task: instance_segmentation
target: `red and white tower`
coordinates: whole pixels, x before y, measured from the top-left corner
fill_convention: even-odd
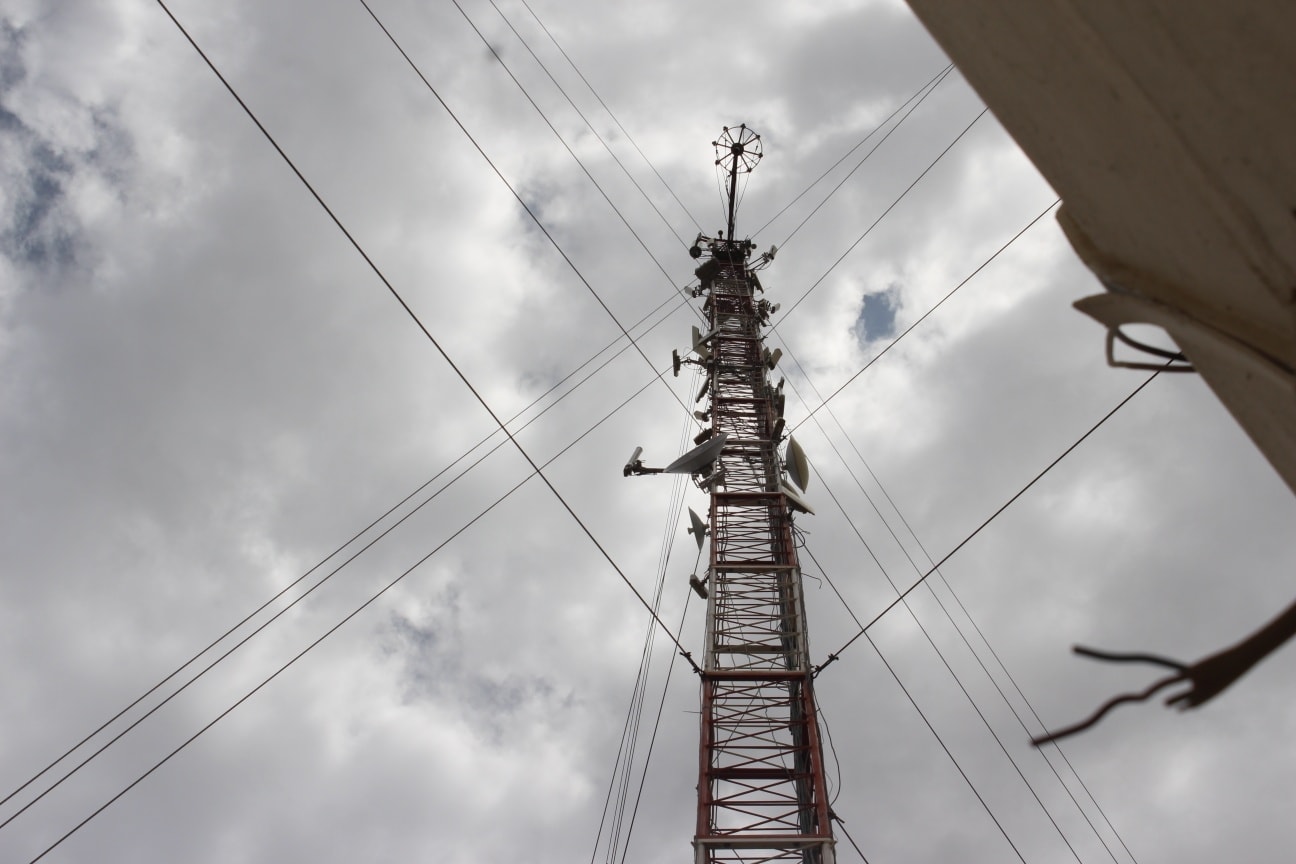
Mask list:
[[[734,233],[738,176],[751,171],[761,156],[759,136],[744,126],[728,128],[716,143],[718,164],[728,175],[728,221],[726,233],[714,238],[700,236],[690,252],[703,263],[696,269],[710,332],[695,335],[694,357],[677,361],[705,369],[710,406],[698,416],[710,422],[699,447],[662,471],[689,472],[709,496],[710,569],[694,586],[707,597],[706,650],[701,672],[701,722],[695,864],[736,864],[740,862],[791,862],[833,864],[834,849],[814,693],[793,512],[811,512],[800,496],[805,482],[803,457],[789,441],[790,483],[779,450],[784,428],[782,383],[770,383],[779,356],[765,347],[763,333],[773,310],[754,271],[772,261],[774,249],[752,261],[753,244]],[[626,473],[657,473],[642,466],[636,452]]]

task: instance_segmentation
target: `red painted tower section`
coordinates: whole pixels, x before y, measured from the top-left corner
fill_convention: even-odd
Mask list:
[[[772,309],[752,268],[769,263],[772,251],[751,263],[752,242],[734,239],[735,195],[739,175],[751,170],[760,155],[760,138],[744,126],[727,130],[717,144],[717,164],[729,174],[728,237],[699,237],[692,253],[702,260],[696,296],[702,296],[710,330],[694,348],[707,375],[710,404],[707,412],[712,436],[728,435],[715,463],[700,481],[710,494],[710,554],[707,584],[706,651],[701,674],[701,724],[695,864],[796,861],[805,864],[833,864],[834,850],[807,638],[807,628],[793,522],[793,510],[807,511],[796,489],[786,482],[779,447],[784,425],[782,384],[770,384],[778,356],[767,349],[762,335]]]

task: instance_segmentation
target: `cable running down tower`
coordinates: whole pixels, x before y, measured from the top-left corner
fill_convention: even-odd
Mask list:
[[[793,512],[813,513],[802,496],[807,474],[804,453],[789,438],[785,462],[779,451],[784,429],[782,381],[773,386],[769,378],[781,354],[765,348],[763,330],[777,306],[755,296],[764,292],[755,272],[772,262],[776,248],[751,260],[754,243],[735,239],[738,175],[751,172],[761,157],[760,138],[744,125],[727,129],[716,143],[717,165],[727,173],[727,230],[715,238],[699,235],[689,254],[703,261],[696,271],[710,332],[694,330],[691,356],[673,356],[676,375],[684,364],[702,367],[707,377],[696,402],[710,395],[709,405],[696,416],[710,425],[694,440],[698,446],[663,469],[644,468],[637,448],[625,468],[625,474],[688,473],[710,498],[709,527],[694,515],[694,532],[700,547],[710,534],[709,570],[689,583],[707,601],[705,658],[701,670],[701,722],[695,864],[734,864],[753,861],[833,864],[835,858],[808,648],[801,574],[797,560]]]

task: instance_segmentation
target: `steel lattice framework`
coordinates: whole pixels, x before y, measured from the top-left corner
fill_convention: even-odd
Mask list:
[[[797,559],[792,509],[807,510],[797,491],[783,481],[784,466],[778,449],[784,428],[782,382],[772,387],[769,377],[779,358],[765,347],[763,330],[776,307],[755,295],[764,292],[754,271],[773,260],[774,248],[751,263],[751,240],[737,240],[734,228],[738,176],[751,171],[761,156],[759,136],[746,127],[727,128],[716,143],[717,163],[728,175],[728,226],[717,238],[699,235],[689,254],[702,261],[696,272],[709,332],[694,331],[693,358],[673,357],[676,375],[684,363],[705,368],[706,382],[696,400],[710,394],[709,407],[697,415],[711,424],[696,438],[697,448],[663,469],[643,467],[638,447],[625,465],[624,474],[689,473],[710,496],[710,558],[706,579],[689,581],[707,599],[706,652],[701,669],[701,724],[695,864],[755,864],[762,861],[834,864],[834,847],[809,657],[801,574]]]
[[[701,268],[711,333],[708,361],[711,430],[729,434],[718,461],[722,477],[711,485],[710,516],[711,541],[705,661],[702,670],[700,772],[695,854],[696,863],[789,861],[832,864],[833,845],[808,652],[806,622],[789,499],[785,493],[775,431],[780,425],[782,393],[770,384],[771,359],[761,334],[769,304],[754,297],[760,283],[747,267],[750,243],[705,239],[711,256]]]
[[[710,559],[705,658],[702,671],[699,797],[695,842],[695,863],[796,861],[805,864],[833,864],[834,850],[808,648],[801,575],[797,560],[792,511],[782,478],[783,468],[778,450],[783,403],[782,384],[771,386],[770,373],[776,362],[764,344],[762,329],[769,320],[770,304],[755,294],[764,290],[749,266],[752,243],[734,239],[735,192],[738,174],[751,170],[760,156],[759,137],[744,126],[727,130],[717,143],[717,162],[729,175],[728,239],[699,237],[691,253],[705,259],[697,271],[711,334],[699,351],[709,380],[711,433],[728,435],[710,479]]]

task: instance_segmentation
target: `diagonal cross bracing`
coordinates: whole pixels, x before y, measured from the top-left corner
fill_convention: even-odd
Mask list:
[[[834,864],[834,852],[807,643],[803,597],[790,506],[781,486],[782,466],[775,437],[781,412],[781,389],[769,383],[773,363],[760,334],[769,308],[754,295],[759,286],[747,265],[751,243],[720,239],[706,239],[709,258],[699,270],[712,337],[703,355],[709,379],[709,414],[714,434],[729,433],[718,460],[719,479],[711,484],[710,519],[711,543],[705,661],[703,665],[698,819],[694,843],[696,864],[733,864],[756,861]]]

